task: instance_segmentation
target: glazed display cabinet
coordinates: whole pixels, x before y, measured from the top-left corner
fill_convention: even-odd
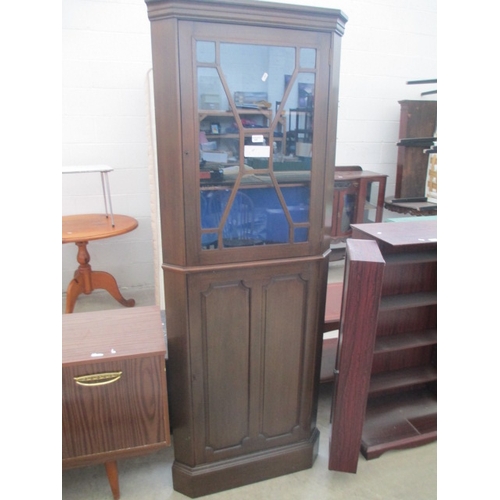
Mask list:
[[[333,243],[343,241],[352,235],[351,224],[358,224],[382,221],[387,175],[365,170],[358,166],[336,166],[334,184],[334,199],[333,216],[331,232]]]
[[[317,454],[319,435],[316,425],[317,398],[332,212],[333,188],[340,49],[346,18],[339,10],[250,1],[204,0],[146,0],[151,23],[160,208],[169,362],[170,398],[175,457],[172,470],[174,489],[193,498],[311,467]]]

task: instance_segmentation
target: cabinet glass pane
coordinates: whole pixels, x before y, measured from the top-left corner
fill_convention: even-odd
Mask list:
[[[376,222],[377,207],[380,185],[380,181],[373,181],[367,183],[367,188],[365,204],[364,211],[364,218],[363,222],[367,223],[370,222]]]
[[[341,219],[340,228],[342,233],[345,233],[349,231],[352,223],[354,223],[355,214],[356,198],[355,194],[346,193],[341,195],[344,197],[343,203],[343,207],[341,215]]]
[[[295,47],[274,47],[256,44],[215,43],[208,41],[197,41],[197,84],[200,148],[200,198],[201,244],[203,249],[210,250],[246,246],[304,242],[308,239],[310,223],[309,217],[310,184],[313,135],[315,71],[316,53],[314,49]]]
[[[196,54],[197,62],[202,63],[215,63],[215,42],[198,41],[196,47]]]

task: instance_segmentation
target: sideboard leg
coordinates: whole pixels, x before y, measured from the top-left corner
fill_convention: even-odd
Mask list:
[[[112,492],[114,500],[119,500],[120,496],[119,483],[117,463],[116,461],[105,462],[105,468],[108,479]]]

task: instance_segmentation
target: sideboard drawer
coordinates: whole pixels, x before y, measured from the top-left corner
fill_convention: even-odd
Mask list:
[[[78,457],[148,446],[166,442],[166,431],[164,423],[163,404],[161,396],[162,388],[161,377],[165,377],[164,369],[165,365],[164,359],[157,356],[132,359],[119,362],[112,362],[63,368],[63,459]],[[99,385],[103,380],[96,380],[88,385],[79,385],[74,379],[83,375],[110,374],[118,373],[116,381]]]

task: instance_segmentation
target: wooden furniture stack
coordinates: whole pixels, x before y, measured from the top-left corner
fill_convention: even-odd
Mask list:
[[[170,444],[170,436],[165,367],[166,350],[159,307],[153,306],[130,309],[98,311],[62,315],[62,468],[70,468],[104,463],[115,500],[120,496],[118,477],[117,460],[153,452]]]
[[[319,439],[316,419],[332,210],[340,51],[340,44],[347,18],[338,10],[246,0],[146,0],[151,23],[159,187],[169,360],[168,372],[175,459],[172,469],[174,489],[193,498],[311,467],[317,454]],[[310,149],[310,156],[291,156],[283,148],[283,125],[299,102],[299,88],[310,90],[308,105],[313,132],[298,150]],[[255,238],[228,241],[227,226],[250,230]],[[235,200],[242,191],[251,201],[248,218],[235,209]],[[217,191],[226,192],[221,217],[210,212]],[[245,102],[247,95],[267,96],[256,103]]]
[[[339,340],[341,346],[348,344],[353,321],[362,321],[357,317],[365,315],[373,319],[356,334],[363,338],[363,356],[367,356],[364,364],[358,370],[348,362],[353,357],[342,346],[337,359],[337,369],[341,378],[344,366],[349,366],[352,386],[337,388],[337,396],[345,404],[353,394],[362,395],[366,382],[365,372],[368,367],[369,382],[366,400],[350,411],[347,420],[355,422],[362,414],[364,419],[361,441],[361,452],[367,459],[376,458],[387,450],[413,447],[435,440],[437,436],[437,221],[417,221],[353,225],[353,238],[347,245],[376,244],[365,252],[354,279],[346,273]],[[382,275],[371,282],[363,276],[380,256],[385,264]],[[376,296],[377,304],[374,317],[373,309],[364,307],[362,301],[367,289]],[[351,266],[348,252],[346,267]],[[370,323],[376,325],[371,331]]]
[[[398,150],[395,195],[396,199],[420,198],[425,197],[427,173],[429,160],[429,155],[423,152],[433,144],[432,139],[437,131],[437,102],[421,100],[404,100],[399,102],[401,107]]]

